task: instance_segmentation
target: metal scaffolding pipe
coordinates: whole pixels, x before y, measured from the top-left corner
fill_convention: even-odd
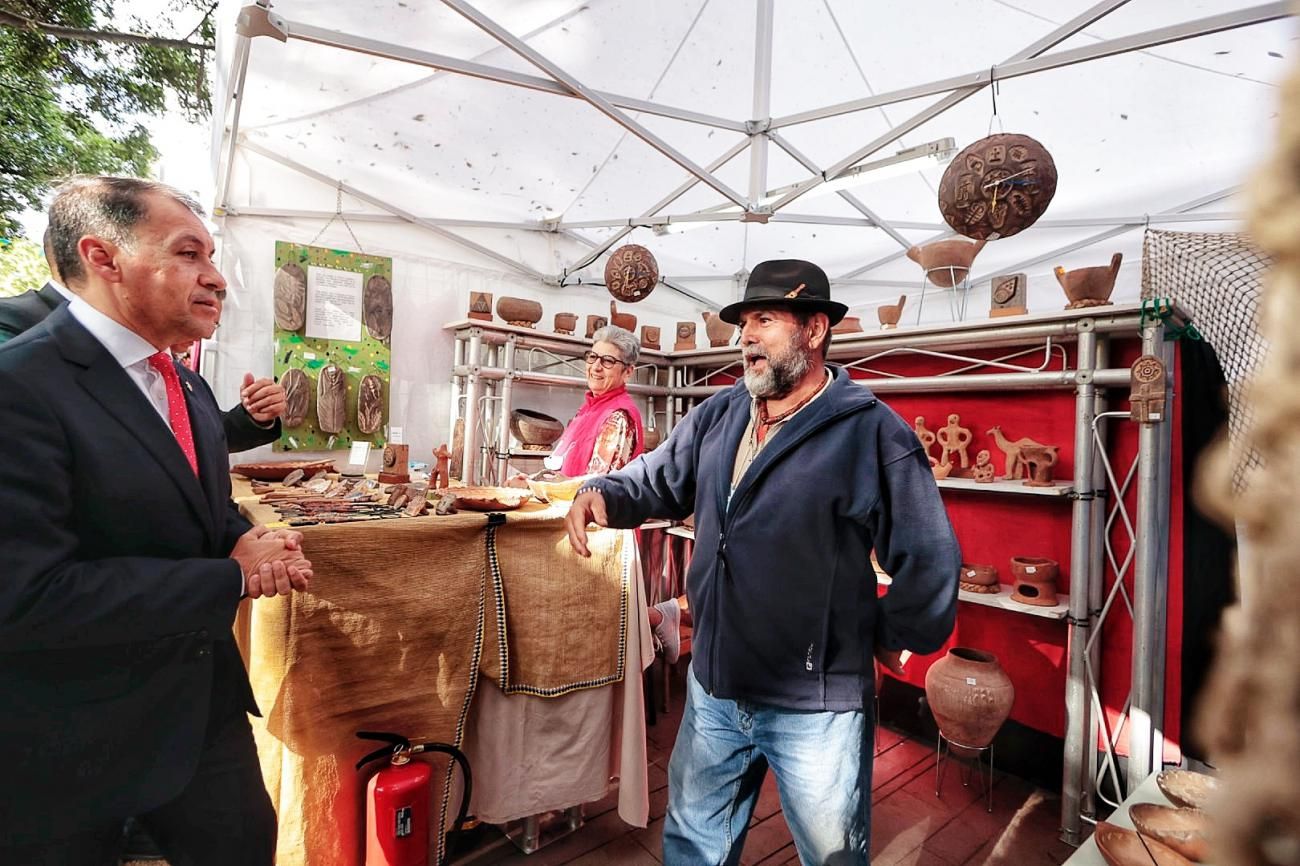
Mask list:
[[[1093,481],[1091,508],[1091,523],[1093,530],[1090,542],[1091,577],[1088,587],[1088,614],[1095,628],[1101,628],[1101,616],[1105,598],[1106,502],[1105,466],[1108,422],[1104,416],[1108,409],[1108,401],[1104,391],[1096,390],[1094,394],[1094,415],[1097,437],[1100,447],[1094,448]],[[1094,819],[1097,813],[1095,780],[1098,774],[1098,743],[1103,720],[1093,717],[1085,735],[1088,781],[1083,790],[1081,814]],[[1100,690],[1101,641],[1093,641],[1088,658],[1091,675],[1090,689]],[[1096,362],[1097,368],[1106,368],[1110,362],[1110,340],[1103,336],[1098,339]]]
[[[1086,647],[1094,624],[1089,611],[1090,588],[1094,580],[1091,543],[1093,514],[1091,492],[1094,488],[1094,444],[1091,431],[1096,393],[1093,377],[1096,362],[1097,334],[1090,329],[1081,329],[1078,337],[1074,439],[1074,489],[1076,493],[1072,509],[1070,564],[1070,598],[1068,628],[1068,663],[1065,693],[1066,717],[1062,801],[1062,839],[1075,846],[1082,840],[1081,807],[1088,784],[1086,751],[1096,746],[1085,741],[1091,729]]]
[[[981,374],[973,375],[912,377],[893,379],[855,379],[876,393],[1009,390],[1045,390],[1075,388],[1078,383],[1079,371],[1065,371],[1030,373]],[[1125,369],[1093,371],[1091,377],[1093,386],[1097,388],[1126,386],[1129,380],[1129,371]],[[730,387],[730,385],[692,386],[676,388],[673,393],[683,397],[706,397]]]
[[[478,370],[481,365],[483,344],[482,335],[478,328],[470,332],[466,359],[467,369],[464,375],[467,382],[462,457],[462,471],[461,480],[467,484],[475,483],[475,467],[477,451],[479,443],[478,416],[478,402],[481,390],[481,379]]]
[[[501,400],[499,410],[500,415],[497,425],[497,482],[502,485],[505,481],[508,468],[508,459],[510,447],[510,436],[509,421],[512,404],[514,378],[507,376],[501,380],[500,393]],[[510,335],[504,346],[504,357],[502,364],[505,369],[514,369],[516,354],[516,335]]]

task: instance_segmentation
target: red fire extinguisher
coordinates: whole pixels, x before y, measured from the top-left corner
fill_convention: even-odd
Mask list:
[[[357,770],[374,761],[387,759],[388,765],[381,768],[368,782],[366,804],[366,866],[428,866],[430,859],[428,848],[431,766],[423,761],[411,761],[411,755],[423,752],[444,752],[460,765],[464,779],[460,808],[450,836],[453,840],[466,822],[472,787],[470,767],[464,753],[452,745],[436,742],[413,744],[405,737],[394,733],[362,731],[357,733],[358,738],[381,741],[389,744],[361,758],[356,765]]]

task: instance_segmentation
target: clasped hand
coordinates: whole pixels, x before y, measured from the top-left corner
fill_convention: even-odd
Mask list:
[[[250,598],[269,597],[307,589],[313,574],[310,561],[306,559],[301,550],[302,533],[285,529],[273,530],[263,525],[251,529],[239,538],[230,556],[238,562],[245,577],[245,594]]]

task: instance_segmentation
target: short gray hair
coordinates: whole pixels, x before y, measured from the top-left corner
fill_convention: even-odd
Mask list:
[[[135,227],[147,217],[147,196],[156,194],[179,202],[200,217],[206,216],[203,208],[191,197],[165,184],[136,178],[107,176],[80,176],[69,179],[57,189],[49,210],[49,231],[54,257],[62,282],[85,277],[77,247],[82,237],[93,235],[106,238],[119,245],[129,247],[135,239]]]
[[[595,331],[592,336],[593,345],[597,342],[607,342],[613,344],[617,349],[623,362],[630,366],[635,365],[638,359],[640,350],[640,342],[634,334],[623,328],[613,325],[607,325]]]

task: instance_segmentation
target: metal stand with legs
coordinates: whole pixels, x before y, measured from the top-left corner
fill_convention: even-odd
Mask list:
[[[968,268],[956,266],[942,266],[927,270],[921,280],[921,291],[917,306],[917,326],[921,324],[923,309],[928,287],[932,282],[931,275],[940,275],[940,281],[932,283],[947,295],[949,304],[951,321],[956,322],[965,321],[971,287]],[[943,276],[950,283],[950,287],[945,288],[941,284]]]
[[[947,760],[951,758],[961,762],[960,770],[963,787],[969,787],[972,777],[978,778],[984,790],[983,794],[987,797],[986,812],[993,813],[993,794],[994,754],[992,745],[984,747],[971,747],[952,742],[941,733],[938,736],[936,764],[936,797],[941,797],[943,778]],[[986,752],[988,756],[988,767],[987,778],[984,773],[982,757]]]

